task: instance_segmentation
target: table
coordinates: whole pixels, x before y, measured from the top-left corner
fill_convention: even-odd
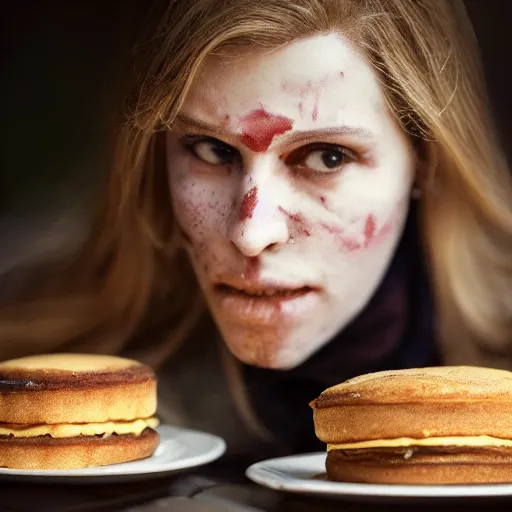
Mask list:
[[[274,491],[257,485],[241,477],[229,480],[225,478],[216,479],[210,475],[199,472],[193,472],[160,479],[127,483],[92,485],[55,485],[40,483],[15,483],[5,480],[0,483],[0,512],[88,512],[92,511],[109,512],[166,512],[170,511],[185,512],[331,512],[337,511],[350,512],[367,512],[381,510],[385,508],[383,504],[328,500]],[[453,510],[476,511],[490,505],[494,511],[498,505],[501,509],[510,508],[510,501],[503,500],[482,501],[473,499],[467,502],[458,501],[454,502],[415,504],[408,503],[394,504],[393,509],[399,512],[410,511],[414,505],[414,512]]]

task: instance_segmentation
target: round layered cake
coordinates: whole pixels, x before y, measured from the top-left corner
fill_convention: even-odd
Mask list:
[[[335,481],[398,484],[455,484],[512,482],[512,373],[504,370],[463,366],[457,367],[438,367],[380,372],[361,376],[327,389],[310,404],[314,412],[314,424],[317,437],[327,445],[326,471],[329,479]]]
[[[136,361],[112,356],[73,354],[54,354],[50,355],[28,357],[0,363],[0,467],[23,469],[70,469],[106,465],[136,460],[151,456],[160,442],[156,429],[158,421],[155,416],[157,405],[157,379],[151,368]]]

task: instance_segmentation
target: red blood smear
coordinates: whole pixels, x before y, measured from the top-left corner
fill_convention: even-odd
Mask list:
[[[298,213],[293,214],[284,209],[283,207],[279,206],[279,211],[283,213],[288,216],[291,220],[295,220],[293,221],[300,223],[304,222],[304,218],[303,218],[302,214]]]
[[[344,248],[349,252],[353,252],[358,250],[362,247],[361,246],[357,241],[349,238],[345,238],[343,237],[340,239],[342,243]]]
[[[333,225],[322,223],[321,226],[325,229],[332,234],[337,235],[337,239],[339,243],[344,250],[348,252],[353,252],[358,250],[362,247],[357,241],[347,236],[343,235],[344,231],[343,228]]]
[[[365,247],[369,247],[368,246],[373,240],[375,236],[376,232],[376,220],[374,215],[373,214],[369,214],[366,219],[365,224],[364,232],[365,238]]]
[[[316,84],[309,80],[303,85],[294,84],[284,80],[280,87],[287,93],[298,96],[302,98],[312,94],[314,99],[314,103],[311,115],[313,121],[316,121],[318,117],[319,105],[321,94],[327,84],[329,76],[326,76]],[[299,105],[299,112],[301,112],[302,102]]]
[[[242,135],[241,140],[251,150],[257,152],[262,152],[266,151],[272,142],[275,136],[280,135],[292,129],[293,124],[291,120],[283,116],[273,115],[268,113],[262,108],[251,112],[241,119],[240,123],[242,128]]]
[[[391,222],[387,222],[381,229],[378,234],[378,238],[379,240],[386,237],[391,231],[392,227],[392,223]]]
[[[318,114],[319,95],[319,93],[315,98],[315,102],[312,113],[312,120],[315,121],[317,120]]]
[[[259,262],[258,258],[254,257],[250,257],[247,261],[246,269],[244,274],[245,278],[252,281],[256,281],[258,279],[259,275]]]
[[[391,222],[387,222],[380,230],[377,230],[376,225],[376,218],[374,214],[369,214],[365,220],[364,233],[364,243],[360,244],[357,240],[343,235],[343,228],[322,223],[322,227],[328,231],[329,233],[337,235],[338,240],[342,247],[349,252],[353,252],[363,248],[367,248],[372,244],[378,243],[386,237],[390,233],[392,226]]]
[[[283,213],[288,216],[288,218],[294,222],[299,234],[303,234],[309,237],[311,234],[309,230],[304,226],[305,221],[303,215],[299,213],[292,213],[287,211],[283,207],[279,206],[279,211]]]
[[[246,193],[242,201],[240,208],[239,215],[239,219],[242,221],[252,217],[255,208],[257,204],[257,187],[254,187]]]

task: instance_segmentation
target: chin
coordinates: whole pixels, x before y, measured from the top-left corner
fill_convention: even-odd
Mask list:
[[[236,344],[231,344],[227,342],[227,346],[232,355],[244,364],[261,368],[275,370],[290,370],[300,365],[307,359],[307,355],[298,354],[296,353],[292,354],[273,350],[263,347],[256,348],[252,347],[241,347]]]

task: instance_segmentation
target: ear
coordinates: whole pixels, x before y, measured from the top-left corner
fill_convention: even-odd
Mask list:
[[[418,199],[425,193],[432,188],[434,182],[434,178],[438,162],[438,147],[434,141],[420,140],[417,145],[416,150],[417,163],[416,166],[416,174],[413,187],[411,191],[411,197],[414,199]]]

